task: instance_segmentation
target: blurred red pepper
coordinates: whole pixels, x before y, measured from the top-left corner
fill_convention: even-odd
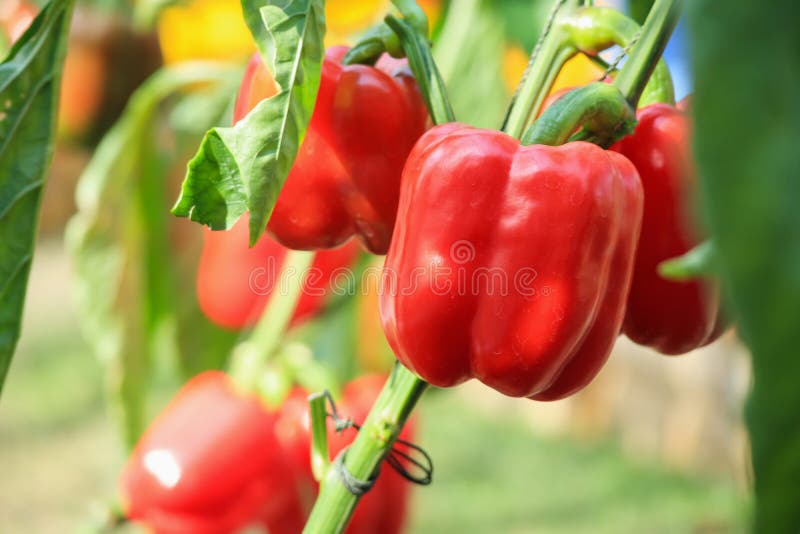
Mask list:
[[[259,526],[270,532],[292,533],[301,531],[304,519],[294,474],[275,435],[276,413],[269,411],[256,395],[240,391],[225,373],[212,371],[199,375],[188,382],[147,430],[125,465],[120,478],[123,509],[130,520],[143,523],[157,534],[221,534],[238,532],[248,526]]]
[[[249,248],[248,218],[246,214],[234,227],[224,232],[205,229],[204,244],[197,275],[197,295],[201,310],[214,323],[230,329],[238,329],[253,325],[260,317],[276,284],[280,283],[279,275],[288,249],[266,235],[262,236],[254,247]],[[359,256],[360,246],[352,239],[339,248],[321,251],[316,253],[311,269],[306,277],[303,290],[293,316],[291,324],[296,325],[321,311],[341,270],[350,267]]]
[[[383,55],[375,67],[360,65],[342,66],[341,60],[348,48],[335,47],[328,50],[322,66],[322,79],[314,112],[305,138],[270,219],[268,229],[283,245],[295,249],[316,249],[336,247],[356,234],[371,252],[382,255],[388,249],[396,214],[402,168],[411,149],[426,128],[427,112],[412,75],[405,63]],[[262,99],[276,93],[272,78],[258,56],[254,56],[246,71],[235,110],[234,120],[238,121]]]
[[[402,531],[409,497],[409,482],[387,465],[383,466],[375,486],[362,498],[347,529],[345,534],[397,534]],[[299,476],[303,481],[304,501],[309,503],[309,511],[318,490],[318,484],[313,477],[310,460],[310,447],[311,441],[309,407],[306,392],[299,388],[293,391],[283,406],[277,426],[278,438],[287,450]],[[382,375],[365,375],[354,380],[345,387],[342,400],[336,404],[341,416],[350,418],[357,423],[363,423],[386,381],[386,377]],[[328,420],[329,447],[333,458],[356,438],[357,431],[353,428],[347,429],[340,434],[335,433],[333,421]],[[405,426],[400,436],[404,441],[413,439],[415,422],[412,418]]]
[[[430,384],[443,387],[456,385],[473,377],[507,395],[546,400],[560,399],[584,387],[602,367],[621,328],[642,210],[642,191],[636,170],[626,158],[582,141],[561,146],[521,146],[518,141],[500,132],[449,124],[433,128],[417,143],[405,167],[397,224],[385,265],[381,309],[384,330],[400,361]]]
[[[13,43],[22,36],[38,13],[38,9],[31,3],[20,0],[4,0],[0,5],[0,29],[9,42]]]
[[[690,143],[690,122],[682,111],[666,104],[654,104],[639,110],[637,114],[638,122],[635,132],[612,147],[632,161],[640,173],[645,195],[644,214],[633,279],[623,331],[634,342],[654,348],[663,354],[682,354],[707,344],[719,337],[726,327],[720,313],[720,298],[717,284],[703,280],[683,282],[668,280],[660,276],[657,270],[661,262],[682,255],[700,243],[701,237],[692,216],[692,203],[696,178]],[[686,99],[682,105],[689,105]]]
[[[317,489],[310,465],[310,437],[307,392],[296,388],[278,411],[268,410],[257,396],[239,390],[226,374],[214,371],[204,373],[189,381],[144,434],[122,471],[120,485],[126,517],[151,529],[157,534],[225,534],[239,532],[246,527],[260,527],[279,534],[299,534],[312,505]],[[402,528],[408,497],[408,482],[387,466],[382,472],[374,488],[363,498],[348,529],[347,534],[398,534]],[[383,376],[371,375],[354,380],[345,387],[343,400],[338,405],[340,413],[362,423],[386,380]],[[331,454],[337,454],[355,438],[356,430],[351,428],[337,435],[331,422],[329,429]],[[400,436],[408,440],[413,432],[411,423]]]

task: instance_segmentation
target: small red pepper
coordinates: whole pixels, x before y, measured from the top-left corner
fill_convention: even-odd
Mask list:
[[[347,529],[345,534],[398,534],[402,531],[409,497],[409,483],[390,467],[385,464],[375,485],[361,500]],[[276,427],[279,439],[288,452],[302,483],[304,499],[311,507],[318,491],[318,484],[313,476],[310,461],[310,450],[311,438],[308,393],[297,387],[284,404]],[[342,400],[336,404],[341,417],[347,417],[358,423],[363,423],[386,381],[386,377],[378,374],[359,377],[346,385]],[[335,432],[333,421],[328,420],[329,449],[334,457],[355,439],[357,432],[354,428],[345,429],[341,434]],[[413,418],[405,426],[400,435],[400,439],[413,440],[415,423]]]
[[[342,65],[341,60],[347,51],[347,47],[333,47],[326,52],[317,100],[308,131],[270,219],[268,229],[280,243],[292,249],[323,249],[337,246],[356,234],[369,251],[383,255],[388,248],[395,220],[402,168],[411,149],[426,127],[427,111],[412,75],[405,63],[384,55],[374,67],[362,65]],[[275,82],[258,56],[254,56],[247,68],[236,105],[234,120],[239,121],[261,100],[275,93]]]
[[[225,373],[213,371],[199,375],[188,382],[144,434],[124,467],[120,479],[123,507],[129,519],[142,523],[158,534],[222,534],[238,532],[248,526],[265,527],[269,532],[296,533],[302,530],[304,516],[296,486],[295,473],[285,460],[282,448],[275,434],[276,413],[267,409],[256,395],[240,391]]]
[[[253,325],[257,321],[268,302],[273,289],[280,283],[279,275],[288,249],[266,235],[262,236],[254,247],[249,248],[248,218],[246,214],[235,226],[226,232],[205,230],[204,245],[197,273],[197,295],[201,310],[214,323],[230,329],[238,329]],[[350,267],[359,256],[359,245],[352,240],[338,248],[316,252],[312,266],[306,276],[303,289],[290,324],[296,325],[321,311],[341,270]]]
[[[651,347],[665,354],[681,354],[705,345],[719,337],[726,327],[722,317],[718,284],[706,281],[669,281],[658,274],[658,266],[661,262],[682,255],[700,243],[700,235],[691,212],[696,177],[690,143],[690,123],[684,112],[665,104],[654,104],[639,110],[637,114],[638,122],[635,132],[612,147],[632,161],[640,173],[645,195],[644,214],[633,279],[623,331],[634,342]],[[689,106],[689,101],[685,100],[682,106]]]
[[[559,146],[525,145],[503,133],[453,124],[434,127],[416,144],[405,167],[396,229],[385,264],[381,311],[385,333],[402,364],[435,386],[453,386],[474,377],[504,394],[550,400],[565,397],[586,385],[602,367],[619,332],[624,315],[642,209],[642,191],[636,170],[626,158],[582,141]]]

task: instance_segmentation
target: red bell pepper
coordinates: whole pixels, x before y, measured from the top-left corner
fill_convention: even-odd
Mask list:
[[[402,531],[409,495],[409,482],[385,464],[375,485],[361,500],[347,529],[345,534],[398,534]],[[309,502],[309,510],[316,496],[318,485],[313,477],[310,461],[310,448],[311,438],[309,409],[306,391],[297,388],[284,403],[277,426],[279,439],[289,453],[296,470],[303,481],[304,502]],[[385,383],[385,377],[381,375],[367,375],[350,382],[345,388],[343,398],[337,405],[340,414],[360,424],[364,421]],[[329,447],[334,457],[354,440],[357,432],[353,427],[339,434],[335,432],[333,422],[328,420]],[[414,434],[414,421],[410,420],[400,435],[400,439],[411,440]]]
[[[158,534],[222,534],[238,532],[248,526],[264,527],[270,532],[290,533],[301,532],[304,516],[296,486],[295,473],[285,460],[282,448],[275,434],[276,413],[268,410],[257,396],[239,391],[228,376],[220,372],[206,372],[189,381],[144,434],[124,467],[120,479],[123,507],[129,519],[144,524]]]
[[[322,66],[322,77],[316,104],[307,133],[269,221],[268,229],[280,243],[292,249],[318,249],[338,246],[355,234],[372,253],[384,254],[388,248],[395,220],[402,168],[411,149],[426,127],[427,111],[412,75],[405,63],[384,55],[374,67],[362,65],[342,65],[341,61],[348,48],[335,47],[328,50]],[[241,120],[259,101],[275,93],[274,81],[258,56],[254,56],[247,68],[236,106],[234,121]]]
[[[279,275],[288,249],[266,235],[262,236],[254,247],[249,248],[248,217],[244,216],[235,226],[226,232],[205,230],[204,244],[197,275],[197,292],[200,308],[211,321],[226,328],[237,329],[253,325],[257,321],[269,300],[272,291],[280,282]],[[359,255],[359,246],[352,240],[338,248],[320,251],[315,256],[311,269],[307,275],[291,324],[296,325],[318,313],[322,309],[336,279],[336,275],[353,264]]]
[[[724,331],[725,323],[720,313],[720,298],[717,284],[706,281],[683,282],[668,280],[660,276],[657,269],[661,262],[682,255],[700,243],[699,233],[691,215],[691,205],[696,179],[690,144],[690,123],[684,112],[665,104],[654,104],[639,110],[637,114],[638,122],[635,132],[612,147],[632,161],[640,173],[645,195],[644,214],[633,279],[623,331],[631,339],[637,343],[649,346],[665,354],[681,354],[710,343]]]
[[[639,232],[642,203],[641,187],[636,170],[626,158],[582,141],[561,146],[521,146],[518,141],[500,132],[449,124],[432,128],[415,146],[405,168],[396,230],[385,265],[381,309],[384,330],[401,363],[435,386],[447,387],[475,378],[507,395],[546,400],[562,398],[588,384],[604,363],[620,330],[632,271],[634,249]]]
[[[199,375],[187,383],[145,433],[127,462],[120,477],[120,488],[126,517],[147,527],[157,534],[232,534],[250,526],[281,534],[300,534],[318,488],[311,471],[310,454],[311,440],[307,393],[297,387],[277,411],[268,410],[256,395],[240,391],[225,373],[213,371]],[[364,497],[348,529],[347,534],[396,534],[401,531],[408,499],[408,482],[387,466],[372,490]],[[380,392],[385,379],[377,374],[354,380],[345,387],[343,400],[338,404],[340,414],[362,423]],[[356,437],[355,428],[336,435],[331,421],[329,427],[331,453],[336,455]],[[400,436],[408,440],[413,434],[413,424],[409,424]]]

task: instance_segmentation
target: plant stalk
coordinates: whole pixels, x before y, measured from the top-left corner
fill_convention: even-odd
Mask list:
[[[416,404],[428,385],[400,364],[396,363],[393,371],[352,445],[346,450],[347,454],[343,462],[344,468],[355,478],[366,481],[374,477],[384,459],[391,449]],[[344,531],[360,498],[349,491],[342,482],[340,473],[334,468],[328,468],[321,483],[319,495],[304,530],[304,534],[324,534],[340,533]]]
[[[614,82],[631,105],[636,108],[648,82],[679,20],[682,6],[682,0],[656,0],[642,28],[638,42],[634,46],[625,64]]]

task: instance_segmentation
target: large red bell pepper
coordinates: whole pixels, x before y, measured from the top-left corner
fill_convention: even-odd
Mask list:
[[[120,483],[124,511],[129,519],[144,524],[157,534],[224,534],[238,532],[248,526],[265,527],[268,532],[297,533],[301,531],[304,519],[294,471],[285,456],[275,433],[276,413],[267,409],[257,396],[240,391],[228,376],[220,372],[205,372],[188,382],[144,434],[122,471]]]
[[[549,400],[564,397],[586,385],[602,367],[621,328],[632,271],[634,250],[640,227],[643,194],[636,170],[626,158],[582,141],[561,146],[526,146],[500,132],[449,124],[432,128],[415,146],[405,167],[397,224],[385,265],[381,309],[385,333],[401,362],[429,383],[446,388],[474,377],[507,395]]]
[[[384,55],[374,67],[362,65],[342,65],[341,60],[347,50],[344,46],[328,49],[322,68],[322,77],[316,104],[307,133],[269,221],[268,230],[285,246],[295,249],[316,249],[336,247],[356,234],[371,252],[383,255],[388,248],[395,220],[402,168],[411,149],[426,128],[427,112],[412,75],[405,63]],[[259,58],[255,56],[248,65],[236,106],[234,121],[241,120],[259,101],[275,93],[274,81]]]
[[[720,313],[720,300],[718,284],[707,281],[689,281],[683,282],[668,280],[658,274],[658,265],[663,261],[682,255],[700,243],[699,233],[692,215],[692,201],[696,179],[690,144],[690,122],[682,111],[666,104],[653,104],[637,112],[638,123],[635,132],[612,147],[632,161],[640,173],[645,195],[644,214],[633,279],[623,331],[632,340],[667,354],[681,354],[710,343],[724,331],[725,322]]]
[[[408,502],[410,483],[385,464],[375,485],[361,500],[347,529],[345,534],[398,534],[402,531]],[[299,475],[304,501],[312,505],[319,487],[313,476],[310,461],[310,451],[311,437],[309,407],[306,392],[299,388],[295,389],[284,404],[276,427],[279,439],[288,452],[296,471]],[[381,375],[365,375],[347,384],[341,401],[337,403],[338,410],[343,417],[347,417],[358,423],[363,423],[387,379]],[[340,434],[336,433],[333,422],[328,420],[329,447],[332,455],[336,455],[354,440],[357,432],[354,428],[347,429]],[[413,440],[415,424],[413,418],[405,426],[399,438],[406,440]]]
[[[237,329],[250,326],[258,320],[273,292],[280,282],[280,272],[288,249],[266,235],[262,236],[254,247],[249,248],[248,217],[244,216],[235,226],[226,232],[206,230],[203,249],[197,273],[197,295],[201,310],[211,321],[226,328]],[[359,246],[352,240],[337,248],[317,252],[310,270],[305,279],[304,286],[290,324],[296,325],[318,313],[323,307],[339,274],[354,263],[359,253]]]

